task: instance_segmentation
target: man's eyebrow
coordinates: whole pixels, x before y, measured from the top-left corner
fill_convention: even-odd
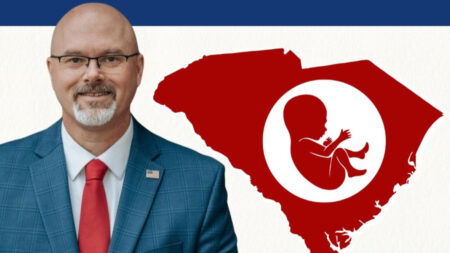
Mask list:
[[[123,50],[119,49],[109,49],[107,50],[106,50],[102,53],[105,54],[124,54]]]
[[[81,51],[77,50],[67,50],[63,52],[62,55],[82,55]]]
[[[101,55],[114,54],[124,54],[124,51],[120,49],[108,49],[104,51],[103,51]],[[79,50],[65,50],[62,55],[85,55]]]

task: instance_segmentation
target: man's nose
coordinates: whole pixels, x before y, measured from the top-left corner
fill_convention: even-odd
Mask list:
[[[104,75],[96,59],[89,59],[89,61],[86,67],[85,73],[84,76],[84,81],[90,83],[100,81],[104,79]]]
[[[104,75],[102,70],[101,70],[99,65],[97,59],[89,59],[89,61],[86,67],[86,70],[84,74],[84,78],[83,78],[85,83],[89,83],[101,81],[104,79]]]

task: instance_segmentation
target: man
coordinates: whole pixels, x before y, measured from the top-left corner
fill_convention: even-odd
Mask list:
[[[107,252],[237,252],[235,236],[226,201],[223,166],[215,160],[165,140],[147,131],[130,114],[130,104],[142,77],[144,60],[139,51],[134,32],[128,21],[120,12],[108,5],[91,3],[78,6],[71,10],[58,22],[53,34],[51,46],[51,56],[46,60],[56,96],[62,107],[62,119],[46,130],[22,139],[0,145],[0,252],[80,252],[84,253]]]

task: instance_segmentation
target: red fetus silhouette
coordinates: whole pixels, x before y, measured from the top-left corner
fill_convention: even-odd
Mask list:
[[[352,137],[349,130],[342,130],[334,142],[330,137],[326,139],[322,145],[318,140],[323,136],[326,131],[327,111],[323,102],[317,97],[310,95],[301,95],[291,99],[286,105],[284,109],[284,120],[290,134],[291,142],[291,155],[295,165],[301,174],[309,181],[318,187],[329,190],[335,189],[342,185],[345,179],[346,174],[350,177],[361,176],[367,173],[365,169],[360,170],[353,167],[350,162],[349,158],[354,157],[363,159],[369,148],[368,142],[360,151],[353,151],[338,147],[342,142]]]

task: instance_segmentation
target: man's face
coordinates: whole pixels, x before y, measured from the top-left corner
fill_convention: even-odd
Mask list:
[[[54,58],[48,58],[47,62],[52,81],[53,88],[62,107],[64,120],[74,120],[83,125],[102,125],[112,120],[119,120],[129,116],[130,105],[141,79],[143,66],[143,57],[139,55],[130,58],[118,67],[108,68],[104,65],[99,67],[95,60],[90,60],[88,67],[83,64],[80,68],[71,68]],[[51,53],[56,56],[69,55],[95,57],[107,55],[130,55],[137,52],[137,48],[132,42],[131,35],[126,26],[115,19],[106,17],[100,18],[96,15],[84,15],[80,17],[72,18],[63,22],[54,36]],[[98,118],[91,124],[79,120],[82,116]]]

